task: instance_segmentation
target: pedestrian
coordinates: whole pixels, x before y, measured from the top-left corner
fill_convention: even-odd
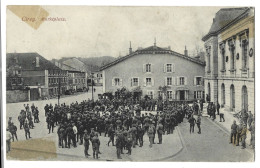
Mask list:
[[[149,145],[150,148],[152,148],[152,146],[154,142],[153,143],[154,137],[154,128],[152,124],[149,125],[151,126],[149,126],[147,134],[148,134],[150,144]]]
[[[242,144],[242,149],[245,149],[246,147],[246,142],[245,142],[247,137],[246,132],[247,134],[247,128],[246,124],[243,124],[243,127],[241,132]]]
[[[97,159],[100,157],[98,155],[99,151],[100,141],[98,137],[98,133],[95,133],[95,135],[92,140],[92,144],[93,156],[94,160],[96,158]]]
[[[225,122],[224,115],[223,113],[220,113],[220,122],[223,122],[221,121]]]
[[[10,131],[9,133],[7,129],[6,131],[6,152],[8,153],[11,149],[11,142],[12,134],[11,136]]]
[[[201,134],[201,117],[199,115],[196,122],[199,132],[198,130],[198,134]]]
[[[163,130],[163,126],[161,122],[159,122],[159,124],[157,126],[158,142],[159,140],[158,144],[162,144],[162,140]]]
[[[26,139],[31,138],[30,133],[30,128],[27,122],[27,120],[26,120],[24,125],[25,135]]]
[[[235,120],[234,120],[232,125],[231,126],[231,131],[230,140],[230,144],[233,143],[235,144],[236,142],[237,126],[238,127]]]
[[[9,130],[10,134],[11,132],[12,138],[13,143],[14,141],[14,136],[18,142],[17,133],[17,127],[13,124],[15,123],[11,123]]]
[[[219,115],[220,105],[217,101],[217,115]]]
[[[190,134],[191,132],[194,133],[194,128],[196,121],[194,117],[193,116],[192,114],[188,121],[190,124]]]
[[[83,137],[84,141],[84,153],[86,158],[88,158],[88,156],[90,156],[88,153],[90,143],[89,145],[89,143],[90,137],[87,130],[84,131],[84,137],[83,135],[84,139]]]

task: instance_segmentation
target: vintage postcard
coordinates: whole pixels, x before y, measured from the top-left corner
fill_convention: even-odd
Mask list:
[[[6,135],[5,155],[7,161],[66,161],[165,162],[255,162],[255,8],[251,6],[212,6],[208,7],[182,6],[177,7],[169,6],[92,6],[6,5],[6,53],[3,57],[6,61],[6,86],[5,97],[6,111],[4,127]]]

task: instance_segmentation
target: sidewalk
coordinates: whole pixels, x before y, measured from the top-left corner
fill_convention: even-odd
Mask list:
[[[207,115],[207,104],[205,104],[203,109],[202,116],[204,117],[208,117],[208,119],[220,126],[226,133],[230,135],[231,131],[231,124],[232,126],[234,119],[238,125],[240,123],[238,119],[232,115],[235,113],[225,110],[224,108],[220,108],[220,113],[223,113],[224,114],[225,122],[220,122],[220,116],[218,115],[216,115],[216,119],[213,121],[210,117],[209,119],[209,115]],[[250,144],[251,135],[250,131],[247,131],[246,146],[246,147],[250,149],[249,143]]]

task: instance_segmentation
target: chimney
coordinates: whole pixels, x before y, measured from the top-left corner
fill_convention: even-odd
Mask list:
[[[188,49],[187,51],[186,47],[185,45],[184,55],[187,56],[188,56]]]
[[[36,60],[36,65],[34,66],[39,67],[39,57],[37,55]]]
[[[132,53],[131,41],[130,42],[129,54],[133,54]]]

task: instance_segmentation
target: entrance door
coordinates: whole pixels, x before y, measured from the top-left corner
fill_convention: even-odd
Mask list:
[[[38,88],[34,88],[30,89],[30,100],[38,100],[39,97]]]
[[[182,90],[178,92],[180,92],[180,100],[185,100],[185,92],[186,91]]]

